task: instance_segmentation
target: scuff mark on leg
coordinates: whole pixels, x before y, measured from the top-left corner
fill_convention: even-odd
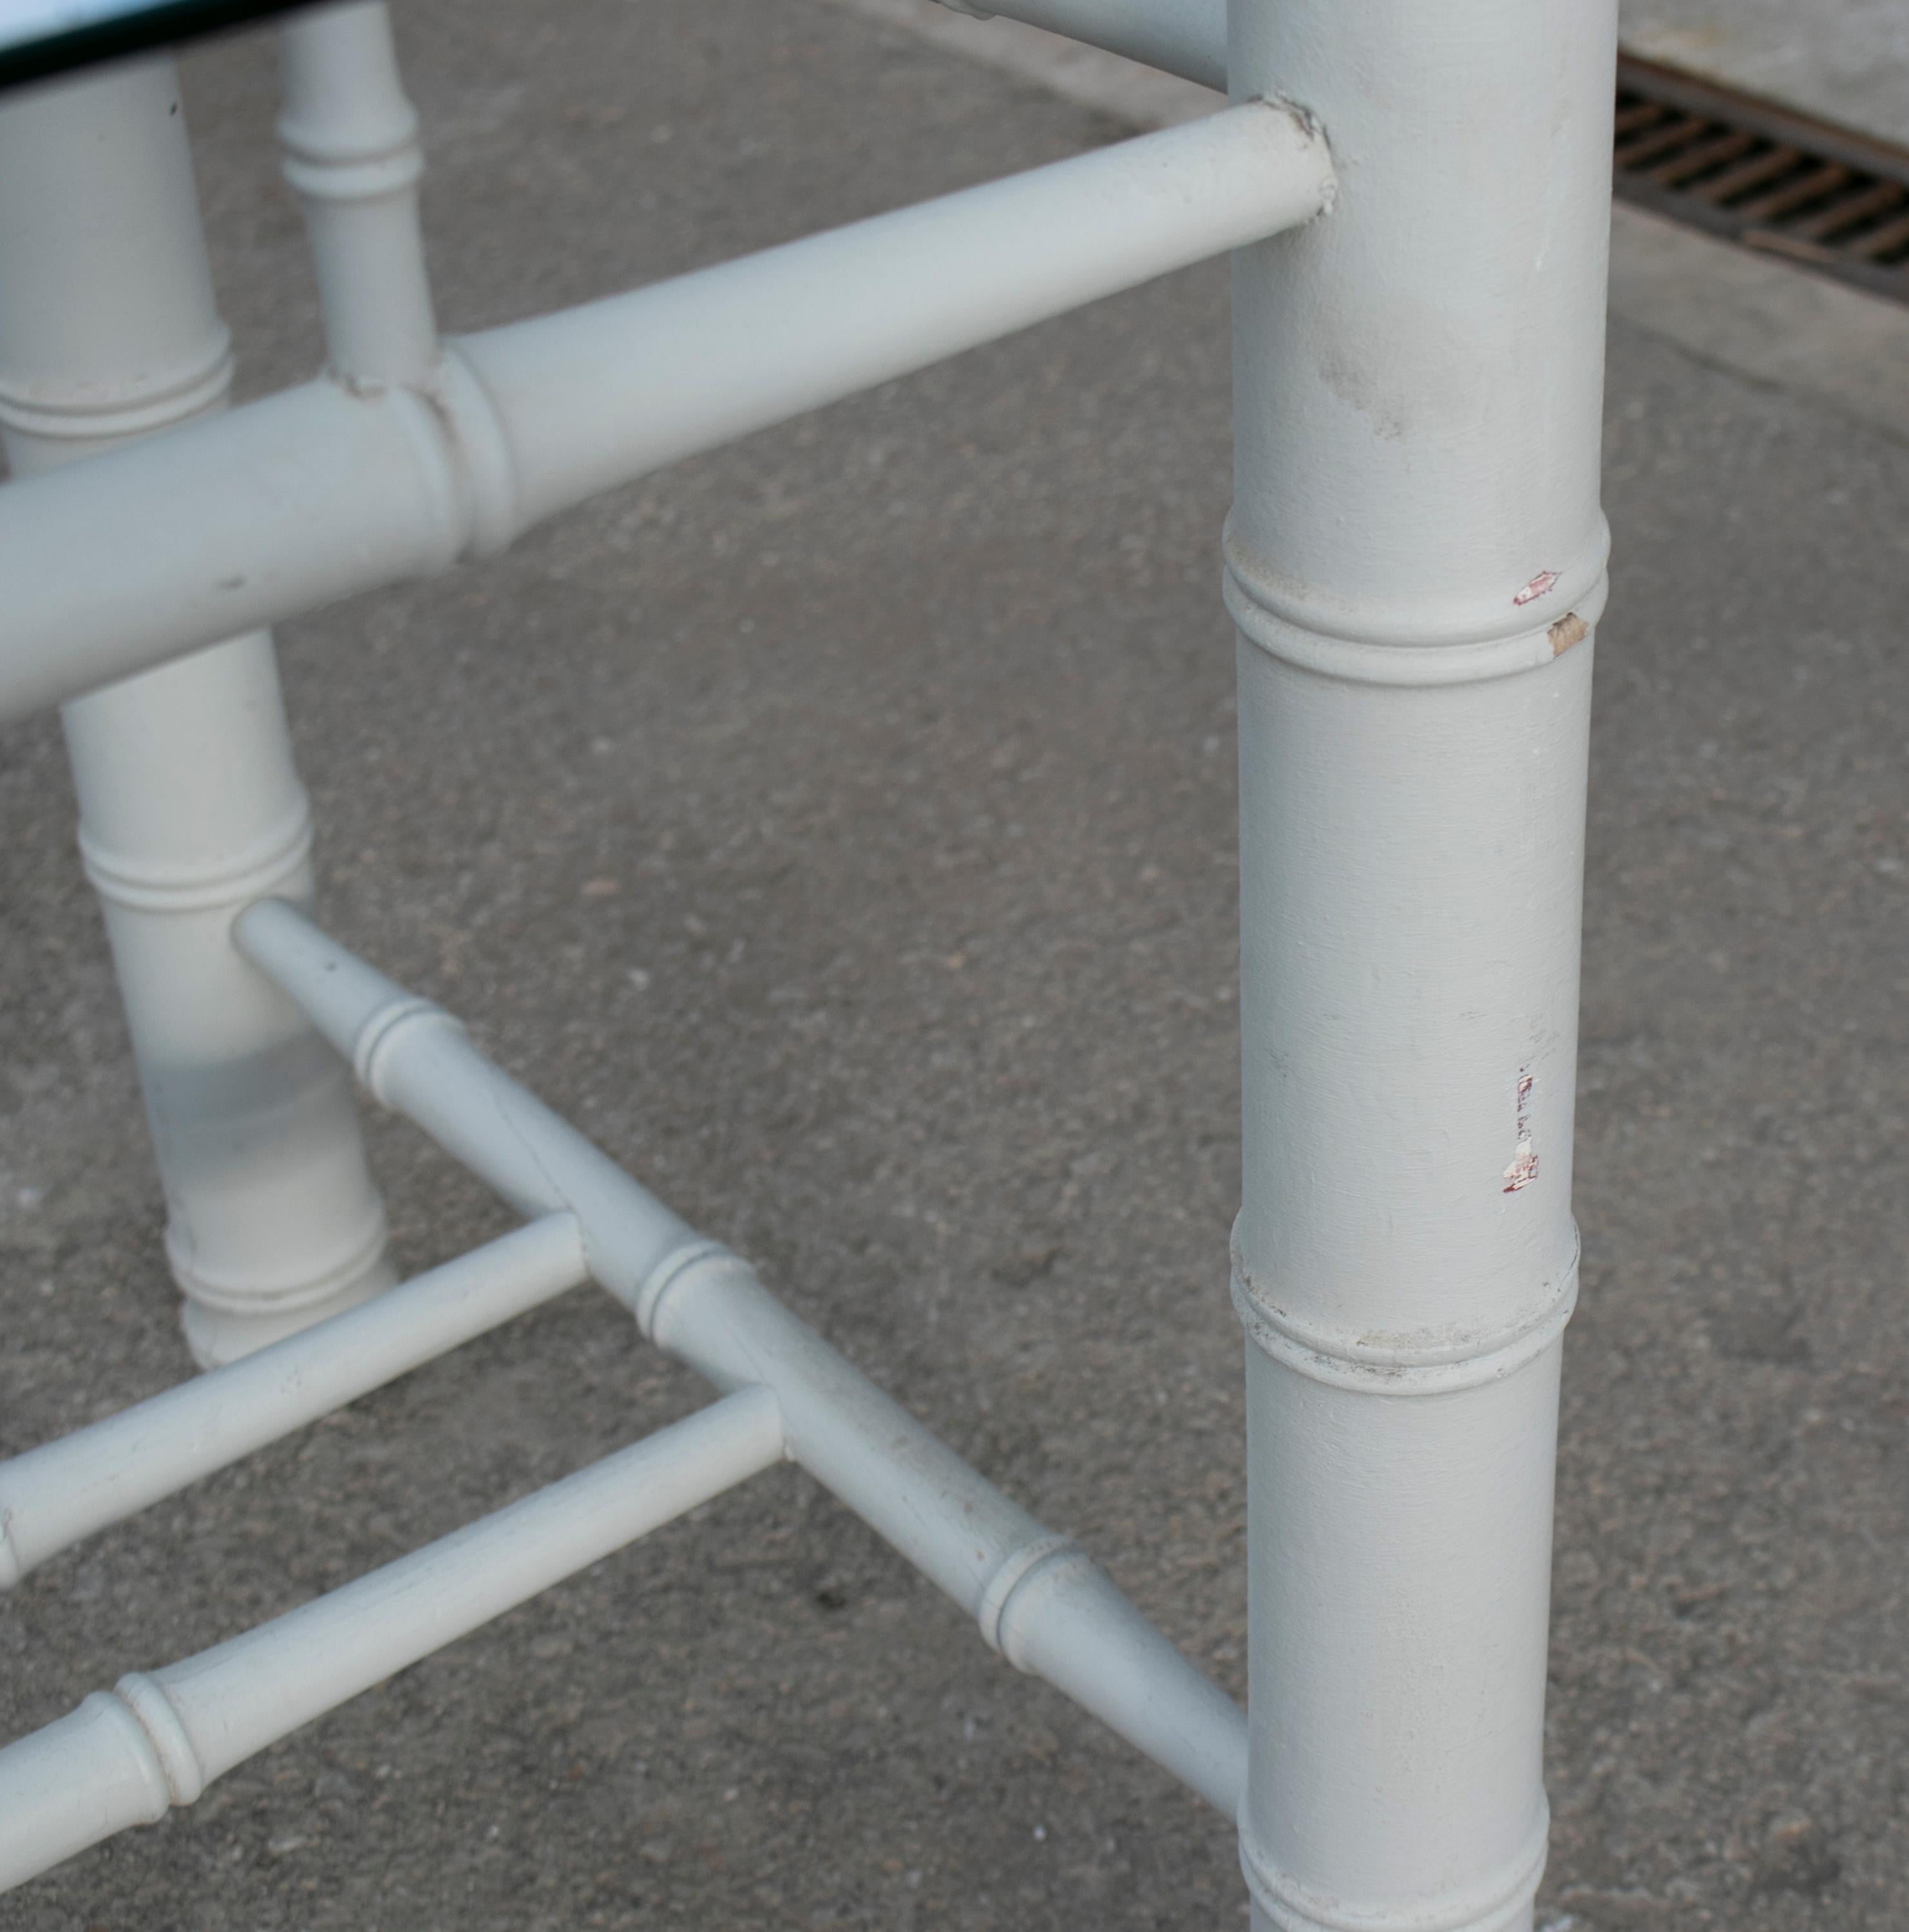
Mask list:
[[[1522,590],[1515,594],[1512,600],[1514,607],[1522,607],[1535,601],[1550,591],[1559,582],[1559,572],[1550,570],[1539,572]]]
[[[1502,1192],[1512,1193],[1522,1190],[1537,1178],[1539,1162],[1532,1146],[1529,1104],[1535,1078],[1527,1068],[1520,1070],[1516,1090],[1516,1127],[1518,1144],[1513,1159],[1504,1171]]]
[[[1550,625],[1547,634],[1554,657],[1560,656],[1583,639],[1588,633],[1588,627],[1583,620],[1574,613],[1571,613]]]

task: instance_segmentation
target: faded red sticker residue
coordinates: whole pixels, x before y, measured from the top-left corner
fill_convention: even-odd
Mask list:
[[[1518,1147],[1512,1160],[1503,1172],[1504,1192],[1512,1193],[1522,1190],[1537,1178],[1539,1162],[1532,1145],[1529,1103],[1535,1078],[1528,1070],[1521,1070],[1516,1088],[1516,1126]]]
[[[1514,606],[1523,607],[1549,593],[1559,580],[1559,574],[1554,571],[1541,571],[1512,599]]]

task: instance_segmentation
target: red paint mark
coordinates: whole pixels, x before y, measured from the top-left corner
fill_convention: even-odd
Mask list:
[[[1503,1192],[1511,1193],[1523,1190],[1538,1177],[1539,1162],[1532,1144],[1529,1101],[1535,1078],[1528,1070],[1521,1070],[1516,1088],[1516,1125],[1518,1142],[1516,1154],[1503,1174]]]
[[[1541,571],[1512,599],[1514,606],[1521,607],[1532,602],[1550,592],[1559,580],[1559,574],[1555,571]]]

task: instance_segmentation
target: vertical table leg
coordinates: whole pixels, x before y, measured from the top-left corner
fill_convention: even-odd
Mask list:
[[[331,368],[338,378],[361,390],[402,383],[427,388],[438,376],[440,347],[420,229],[418,190],[424,165],[417,116],[401,85],[388,10],[383,0],[347,0],[346,4],[310,8],[288,16],[280,33],[286,97],[278,128],[288,181],[304,202]]]
[[[82,852],[101,897],[168,1204],[167,1252],[185,1298],[185,1331],[202,1365],[231,1360],[389,1286],[383,1207],[368,1173],[347,1072],[281,994],[236,952],[228,932],[235,911],[262,892],[305,900],[312,891],[309,808],[293,767],[271,638],[257,632],[71,702],[63,715],[80,809]],[[41,86],[0,108],[0,429],[15,473],[41,471],[219,407],[230,380],[229,339],[215,308],[173,68],[160,58]]]
[[[1229,56],[1235,98],[1277,95],[1319,116],[1331,144],[1340,192],[1327,216],[1236,258],[1235,503],[1227,537],[1227,598],[1239,631],[1244,1190],[1234,1252],[1234,1296],[1249,1339],[1251,1760],[1241,1845],[1259,1932],[1517,1932],[1529,1928],[1547,1839],[1541,1751],[1559,1342],[1576,1294],[1577,1237],[1570,1210],[1583,832],[1592,650],[1608,541],[1597,500],[1616,8],[1604,0],[1231,0]]]

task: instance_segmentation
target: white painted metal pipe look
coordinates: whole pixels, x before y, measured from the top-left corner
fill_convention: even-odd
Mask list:
[[[524,1213],[573,1213],[583,1227],[593,1274],[630,1306],[657,1345],[728,1390],[766,1384],[779,1401],[789,1453],[977,1619],[986,1640],[1019,1667],[1042,1675],[1230,1816],[1237,1810],[1244,1771],[1244,1727],[1238,1708],[1137,1613],[1101,1570],[994,1488],[770,1294],[745,1262],[718,1244],[704,1241],[551,1111],[484,1059],[443,1010],[409,994],[281,903],[264,901],[241,916],[235,934],[247,955],[284,986],[383,1103],[410,1117]]]
[[[331,371],[353,387],[428,384],[438,362],[439,344],[419,220],[418,187],[423,167],[417,117],[399,79],[388,11],[382,0],[350,0],[290,14],[281,32],[285,98],[278,126],[287,179],[302,200],[314,257]]]
[[[508,462],[512,524],[520,529],[618,482],[1313,217],[1330,193],[1331,168],[1322,142],[1289,112],[1257,104],[735,260],[648,289],[462,339],[458,348],[494,407]]]
[[[303,897],[312,891],[310,811],[295,770],[270,637],[219,624],[218,648],[68,704],[63,719],[80,804],[81,852],[103,904],[167,1202],[167,1245],[194,1354],[203,1365],[229,1360],[389,1286],[383,1204],[367,1171],[350,1092],[332,1058],[282,998],[233,952],[226,929],[236,908],[263,891]],[[220,409],[232,374],[229,340],[214,304],[175,74],[165,59],[134,63],[9,98],[0,111],[0,430],[14,474],[58,484],[121,445]],[[38,578],[68,570],[74,592],[86,596],[104,556],[28,559]],[[0,594],[0,656],[14,644],[9,599]],[[162,482],[138,520],[149,526],[169,486]]]
[[[405,1115],[528,1218],[557,1214],[574,1215],[582,1228],[592,1276],[632,1309],[643,1286],[671,1257],[700,1244],[693,1230],[538,1098],[500,1072],[472,1046],[460,1024],[435,1004],[411,995],[325,934],[284,902],[263,901],[247,909],[234,926],[233,938],[242,951],[289,994],[382,1104]]]
[[[1592,647],[1607,542],[1597,494],[1616,17],[1610,0],[1475,0],[1463,16],[1402,0],[1232,0],[1229,63],[1237,94],[1277,87],[1328,126],[1341,187],[1331,219],[1235,258],[1236,500],[1226,539],[1228,602],[1239,629],[1244,1198],[1235,1239],[1234,1295],[1248,1336],[1251,1754],[1241,1845],[1258,1932],[1528,1932],[1547,1846],[1541,1759],[1560,1336],[1577,1292],[1577,1241],[1570,1204],[1583,826]]]
[[[0,1588],[8,1588],[49,1557],[589,1279],[578,1224],[568,1214],[548,1216],[352,1310],[92,1425],[0,1462]]]
[[[1236,1816],[1243,1786],[1244,1740],[1239,1708],[1179,1653],[1071,1540],[1056,1536],[985,1480],[767,1292],[747,1263],[713,1243],[681,1250],[641,1286],[636,1312],[645,1332],[665,1351],[727,1390],[766,1382],[781,1401],[791,1455],[977,1620],[986,1640],[1019,1669],[1043,1677],[1227,1815]]]
[[[395,1673],[782,1459],[783,1445],[774,1396],[760,1388],[741,1392],[383,1568],[211,1649],[87,1698],[72,1714],[0,1750],[0,1890],[18,1884],[109,1836],[194,1802],[209,1783],[250,1756]]]
[[[785,1453],[799,1461],[973,1616],[991,1645],[1057,1685],[1238,1820],[1256,1932],[1529,1932],[1547,1832],[1541,1751],[1559,1360],[1577,1282],[1570,1194],[1586,746],[1607,538],[1597,495],[1615,0],[1472,0],[1463,22],[1412,0],[1228,0],[1223,50],[1209,0],[1010,0],[999,10],[1208,80],[1229,74],[1234,107],[1208,120],[439,350],[416,224],[416,139],[380,7],[352,0],[287,30],[288,170],[308,205],[335,377],[210,421],[227,380],[179,130],[155,125],[168,70],[151,63],[29,96],[0,111],[0,416],[20,479],[0,492],[0,716],[219,644],[71,708],[89,866],[106,898],[177,1225],[200,1171],[179,1153],[285,1102],[320,1124],[241,1176],[227,1232],[305,1256],[378,1219],[340,1080],[308,1019],[365,1082],[532,1217],[536,1268],[456,1263],[499,1307],[588,1266],[659,1346],[726,1392],[705,1414],[255,1632],[119,1689],[0,1754],[0,1886],[197,1794],[208,1779],[368,1684]],[[302,913],[307,832],[261,623],[484,553],[590,494],[1187,262],[1235,248],[1235,503],[1226,537],[1226,598],[1238,630],[1244,1183],[1232,1284],[1247,1343],[1251,1712],[1246,1719],[1085,1558],[981,1478],[770,1296],[744,1261],[695,1232],[473,1048],[454,1022],[333,944]],[[25,1564],[373,1382],[475,1317],[438,1282],[0,1468],[0,1566]],[[194,1239],[174,1262],[206,1307],[231,1286]],[[294,1317],[346,1277],[259,1280]],[[53,208],[38,183],[51,154],[74,173]]]
[[[952,10],[984,19],[997,16],[1024,22],[1223,92],[1227,88],[1226,0],[943,0]]]
[[[164,446],[119,452],[93,465],[0,490],[0,604],[9,614],[0,670],[0,716],[15,716],[221,637],[499,549],[530,524],[602,490],[1139,283],[1310,219],[1332,194],[1331,166],[1320,137],[1284,109],[1256,103],[640,290],[464,339],[446,356],[430,398],[403,386],[360,394],[321,382],[173,432]]]
[[[470,512],[461,476],[430,402],[407,388],[358,397],[337,382],[321,380],[169,431],[163,441],[117,450],[88,464],[0,485],[0,602],[8,616],[0,640],[0,718],[16,718],[192,651],[233,632],[320,608],[359,591],[437,574],[455,562],[470,540]]]

